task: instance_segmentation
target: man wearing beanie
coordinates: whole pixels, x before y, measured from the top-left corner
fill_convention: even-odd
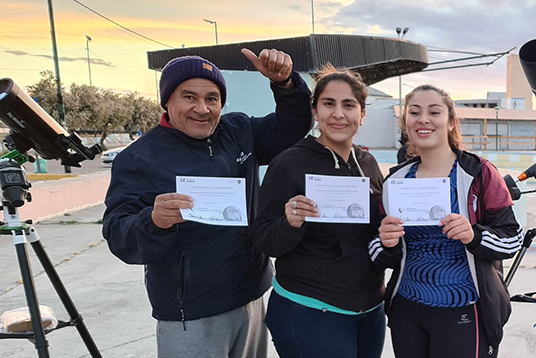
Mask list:
[[[145,282],[154,317],[157,321],[158,358],[193,357],[263,358],[267,356],[268,333],[264,324],[264,293],[271,287],[272,267],[268,257],[258,251],[249,239],[247,227],[209,225],[186,220],[181,215],[180,209],[192,208],[195,204],[189,196],[176,192],[176,176],[229,177],[246,178],[247,215],[249,224],[254,220],[259,186],[259,166],[268,164],[278,153],[294,144],[308,133],[311,127],[310,91],[298,73],[292,71],[292,60],[288,54],[274,49],[262,51],[258,56],[244,48],[241,52],[252,62],[258,71],[269,79],[276,103],[276,111],[263,117],[253,117],[237,112],[220,115],[228,95],[225,80],[219,69],[212,63],[198,56],[186,56],[173,59],[163,68],[160,83],[161,104],[164,110],[160,123],[119,154],[114,160],[111,179],[105,202],[103,233],[112,253],[128,264],[145,264]]]

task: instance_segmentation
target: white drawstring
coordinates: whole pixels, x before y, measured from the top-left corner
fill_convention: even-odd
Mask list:
[[[355,162],[360,173],[362,177],[365,177],[365,175],[358,162],[356,157],[354,147],[351,147],[351,153]]]
[[[365,177],[365,174],[359,164],[355,153],[354,147],[352,145],[351,149],[351,153],[353,158],[355,162],[359,172],[362,177]],[[335,162],[335,169],[340,169],[339,161],[336,155],[329,147],[325,146],[325,148],[329,150],[331,153]],[[372,189],[370,189],[371,194],[373,193]]]
[[[357,160],[355,153],[354,147],[351,147],[351,152],[358,169],[362,177],[365,177],[365,175],[360,166]],[[370,193],[373,194],[373,192],[372,188],[369,188]]]
[[[329,150],[331,153],[335,162],[335,169],[340,169],[339,161],[336,155],[330,148],[325,146],[325,148]]]

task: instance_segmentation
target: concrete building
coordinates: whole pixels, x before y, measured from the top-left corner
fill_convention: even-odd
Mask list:
[[[533,109],[532,103],[533,95],[528,82],[522,70],[518,55],[512,54],[507,57],[506,88],[505,93],[489,92],[487,98],[483,100],[468,100],[456,101],[458,116],[462,119],[461,124],[462,133],[469,149],[478,150],[511,151],[536,150],[536,113]]]

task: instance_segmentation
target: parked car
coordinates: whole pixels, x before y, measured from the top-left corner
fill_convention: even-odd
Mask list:
[[[118,153],[122,151],[127,146],[121,146],[123,147],[119,147],[108,150],[101,153],[101,157],[103,165],[104,164],[112,164],[113,161]]]

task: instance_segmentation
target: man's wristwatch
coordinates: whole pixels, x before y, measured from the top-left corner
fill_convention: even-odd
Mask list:
[[[287,86],[290,80],[291,82],[292,77],[290,74],[285,80],[279,81],[270,81],[271,85],[273,85],[279,87],[287,87]]]

